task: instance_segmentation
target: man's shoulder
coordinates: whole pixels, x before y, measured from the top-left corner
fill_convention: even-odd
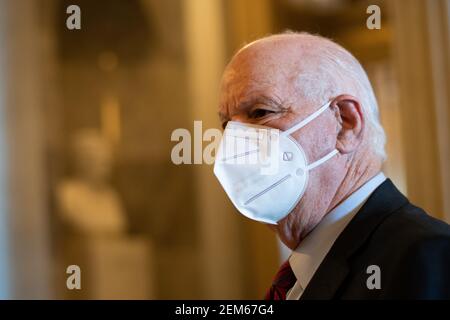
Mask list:
[[[419,242],[424,242],[440,240],[445,241],[450,241],[450,225],[429,215],[422,209],[408,202],[407,204],[398,209],[388,216],[384,220],[380,225],[377,231],[382,233],[391,240],[402,241],[413,244]]]
[[[430,216],[423,210],[410,203],[395,187],[392,182],[386,181],[372,195],[343,232],[331,252],[329,262],[323,269],[334,267],[333,261],[339,261],[340,254],[350,253],[346,260],[349,273],[336,296],[344,298],[413,298],[417,299],[450,298],[450,231],[450,226],[446,223]],[[375,265],[381,276],[381,290],[368,290],[366,281],[370,275],[367,270]]]
[[[443,222],[428,215],[421,209],[408,203],[388,215],[384,219],[372,232],[367,241],[350,259],[351,270],[353,270],[353,281],[347,295],[352,297],[357,296],[372,298],[400,298],[435,299],[450,298],[450,272],[450,226]],[[360,279],[367,279],[367,266],[377,265],[381,273],[382,290],[367,291]]]
[[[408,203],[386,217],[374,231],[370,239],[369,247],[381,251],[375,254],[381,258],[383,257],[393,263],[398,262],[405,262],[405,260],[421,260],[426,263],[426,260],[435,262],[445,260],[450,263],[450,226],[446,223],[435,218],[429,215],[423,210],[410,203]]]

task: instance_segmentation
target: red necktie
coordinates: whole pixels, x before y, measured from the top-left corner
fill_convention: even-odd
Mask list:
[[[265,300],[286,300],[286,295],[290,288],[292,288],[297,280],[291,268],[288,260],[283,263],[274,278],[272,285],[265,295]]]

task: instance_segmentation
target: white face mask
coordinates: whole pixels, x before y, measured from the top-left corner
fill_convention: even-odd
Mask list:
[[[320,159],[310,164],[302,147],[291,135],[317,117],[329,107],[330,101],[315,112],[296,125],[285,131],[281,131],[267,126],[255,125],[230,121],[226,127],[217,154],[214,167],[214,173],[232,202],[239,212],[250,219],[271,224],[275,224],[289,214],[301,199],[306,189],[309,175],[308,171],[322,164],[338,153],[336,149]]]

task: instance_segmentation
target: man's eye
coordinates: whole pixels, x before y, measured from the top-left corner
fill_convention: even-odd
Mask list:
[[[249,117],[253,119],[261,118],[273,113],[274,113],[274,111],[265,109],[256,109],[252,111],[251,110]]]

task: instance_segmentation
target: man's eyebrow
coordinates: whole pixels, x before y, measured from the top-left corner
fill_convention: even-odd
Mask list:
[[[237,109],[240,110],[250,107],[254,105],[261,104],[269,106],[280,109],[280,110],[287,109],[288,109],[288,105],[287,105],[277,96],[270,97],[266,95],[258,95],[243,101],[238,104]],[[224,123],[230,120],[228,114],[221,111],[219,111],[218,114],[219,118],[222,123]]]
[[[250,107],[257,104],[261,104],[281,109],[285,109],[286,108],[280,98],[276,96],[272,97],[265,95],[259,95],[246,100],[245,100],[240,103],[239,102],[238,109],[241,110]]]

